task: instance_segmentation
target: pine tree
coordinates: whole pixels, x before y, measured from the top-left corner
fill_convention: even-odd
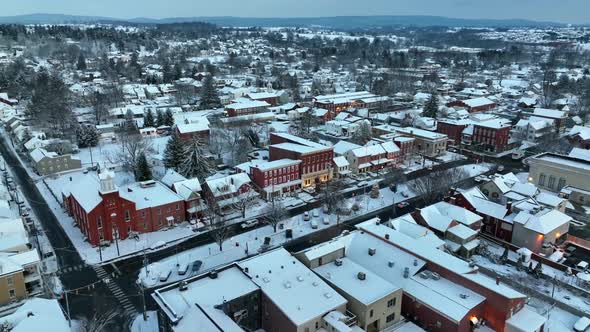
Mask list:
[[[432,93],[426,104],[424,107],[423,115],[428,117],[435,118],[437,117],[438,109],[438,96],[434,93]]]
[[[209,175],[211,172],[211,166],[209,162],[205,157],[203,145],[201,141],[197,138],[193,138],[189,143],[185,145],[183,159],[178,172],[187,178],[194,178],[196,177],[202,179]]]
[[[78,127],[76,132],[77,142],[78,146],[82,148],[90,147],[94,147],[98,144],[99,138],[99,134],[95,126],[85,125]]]
[[[164,116],[163,112],[159,109],[157,109],[156,114],[156,126],[159,127],[164,125]]]
[[[203,85],[200,105],[202,109],[207,109],[216,108],[222,105],[221,104],[217,91],[217,90],[214,84],[214,77],[210,74],[206,76]]]
[[[166,112],[164,113],[163,122],[164,120],[164,125],[169,126],[171,126],[170,127],[174,125],[174,117],[170,109],[166,109]]]
[[[146,157],[144,153],[141,153],[138,158],[137,165],[137,169],[135,173],[135,177],[136,181],[146,181],[151,180],[153,179],[151,167],[148,162]]]
[[[144,119],[144,127],[153,127],[155,126],[155,122],[153,114],[151,110],[152,109],[148,109]]]
[[[166,146],[164,153],[164,166],[171,169],[178,170],[184,158],[185,149],[184,144],[179,135],[175,130],[173,132]]]
[[[127,110],[126,114],[125,115],[125,120],[123,124],[123,128],[122,128],[125,132],[130,133],[137,132],[138,130],[136,121],[135,121],[133,112],[131,110]]]
[[[87,69],[87,66],[85,58],[82,52],[80,52],[77,62],[77,69],[83,71]]]

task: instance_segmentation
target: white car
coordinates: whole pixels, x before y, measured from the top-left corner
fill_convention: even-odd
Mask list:
[[[304,212],[303,216],[303,220],[305,221],[309,221],[310,220],[310,216],[309,212],[305,211],[307,212]]]
[[[325,225],[329,225],[330,223],[329,217],[324,217],[322,220],[323,224]]]
[[[319,226],[316,220],[312,220],[310,224],[312,229],[317,229]]]
[[[573,329],[574,331],[579,332],[584,332],[589,330],[590,324],[590,319],[587,317],[582,317],[574,324]]]
[[[241,225],[241,228],[244,229],[251,228],[257,225],[258,224],[258,220],[256,219],[245,220]]]
[[[312,214],[314,218],[320,217],[319,216],[319,214],[318,210],[313,210]]]

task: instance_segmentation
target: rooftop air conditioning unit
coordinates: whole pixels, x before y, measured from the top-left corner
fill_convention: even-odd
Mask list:
[[[374,248],[369,248],[368,250],[368,254],[371,256],[375,255],[376,251],[376,249]]]
[[[179,289],[180,291],[184,291],[188,289],[187,283],[184,279],[183,281],[180,281],[179,285]]]
[[[334,261],[336,266],[342,266],[343,262],[341,261],[343,260],[337,259]]]
[[[365,280],[366,278],[366,274],[363,272],[359,272],[357,275],[358,279],[361,280]]]

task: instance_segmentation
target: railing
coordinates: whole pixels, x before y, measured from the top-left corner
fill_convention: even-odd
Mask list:
[[[345,313],[346,317],[347,315],[347,320],[344,322],[346,325],[350,327],[356,325],[358,321],[358,320],[355,314],[354,314],[348,310]]]

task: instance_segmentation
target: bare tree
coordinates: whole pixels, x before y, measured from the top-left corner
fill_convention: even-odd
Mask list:
[[[541,85],[542,91],[541,102],[544,107],[550,107],[553,101],[554,96],[555,92],[555,88],[554,83],[556,79],[556,75],[554,71],[548,67],[543,70],[542,77]]]
[[[114,309],[111,309],[107,311],[100,313],[96,310],[93,315],[90,319],[86,319],[82,322],[81,326],[81,330],[85,332],[101,332],[107,330],[108,326],[114,323],[115,318],[119,317],[119,313]]]
[[[433,172],[409,182],[409,184],[413,191],[421,197],[426,204],[433,203],[439,199],[456,183],[469,177],[469,174],[461,167],[457,167],[451,169]]]
[[[214,154],[218,158],[216,159],[221,159],[223,154],[231,151],[232,149],[229,143],[229,140],[227,132],[221,128],[212,128],[210,133],[209,142],[208,148],[210,153]]]
[[[334,179],[325,183],[320,187],[319,191],[320,199],[321,201],[330,213],[336,211],[338,207],[342,204],[342,195],[341,191],[346,187],[344,183],[338,179]]]
[[[219,246],[219,250],[223,252],[223,244],[226,239],[231,235],[230,230],[225,219],[220,213],[219,208],[216,203],[212,202],[207,204],[208,208],[204,210],[209,222],[209,233],[214,241]]]
[[[242,218],[245,218],[247,209],[251,206],[252,206],[255,201],[259,196],[259,194],[250,187],[246,190],[246,191],[238,196],[233,206],[235,209],[241,212]]]
[[[147,141],[140,133],[121,131],[118,137],[120,146],[120,150],[117,156],[117,161],[120,162],[125,170],[135,173],[137,169],[137,162],[142,154],[148,155],[147,151],[151,148],[151,142]]]
[[[286,218],[287,214],[284,206],[282,202],[278,202],[273,199],[270,205],[266,209],[264,218],[265,222],[273,227],[273,230],[276,234],[278,224]]]

